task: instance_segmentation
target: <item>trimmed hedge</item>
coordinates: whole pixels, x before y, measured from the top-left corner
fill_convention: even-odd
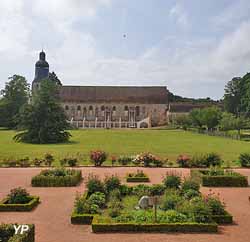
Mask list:
[[[233,216],[227,212],[226,213],[225,215],[212,215],[212,217],[213,221],[217,223],[218,224],[232,224],[233,222]]]
[[[92,224],[92,221],[95,215],[91,214],[77,214],[73,212],[71,216],[71,223],[74,224],[83,224],[88,225]]]
[[[145,176],[146,177],[126,177],[126,181],[129,182],[150,182],[150,181],[149,177]]]
[[[5,203],[8,201],[6,199],[1,202],[0,205],[0,212],[25,212],[33,210],[39,203],[39,197],[35,196],[31,196],[32,198],[32,199],[29,203],[23,204],[9,204]]]
[[[171,223],[147,224],[125,223],[98,223],[98,222],[94,217],[92,224],[92,231],[95,233],[104,233],[125,232],[154,232],[167,233],[171,232],[186,233],[214,233],[218,232],[218,225],[215,223],[208,224],[190,223]]]
[[[21,235],[22,234],[19,234],[15,235],[14,224],[3,224],[1,225],[0,226],[0,241],[15,242],[35,242],[35,227],[33,224],[29,224],[29,231],[28,231]]]
[[[33,177],[31,183],[33,187],[65,187],[76,186],[81,182],[82,178],[82,174],[80,170],[74,170],[75,174],[74,175],[58,176],[45,176],[41,174],[38,175]]]
[[[247,187],[248,185],[248,181],[246,176],[240,175],[240,174],[236,176],[228,175],[214,176],[210,176],[203,173],[207,170],[191,170],[191,177],[197,181],[199,181],[203,186],[214,187]]]

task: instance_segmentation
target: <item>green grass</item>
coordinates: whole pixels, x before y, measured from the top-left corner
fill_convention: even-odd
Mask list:
[[[134,155],[138,153],[148,151],[165,158],[175,161],[178,155],[181,154],[193,155],[199,153],[215,152],[221,155],[225,161],[232,161],[237,159],[240,153],[245,152],[250,152],[250,147],[248,142],[233,140],[220,137],[215,137],[198,134],[186,131],[172,130],[79,130],[71,131],[72,135],[71,142],[65,144],[37,145],[18,143],[14,142],[11,138],[15,135],[15,131],[0,130],[0,160],[7,158],[22,158],[26,156],[33,158],[37,157],[41,158],[44,154],[48,152],[52,154],[58,159],[69,156],[81,156],[82,160],[87,160],[90,150],[101,149],[113,155],[119,155],[123,154]]]

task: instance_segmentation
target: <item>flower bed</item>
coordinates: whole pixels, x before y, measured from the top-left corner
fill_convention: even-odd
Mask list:
[[[23,233],[24,234],[15,234],[14,224],[0,224],[0,241],[7,242],[34,242],[35,240],[35,227],[33,224],[29,224],[29,229],[28,231]]]
[[[82,195],[78,194],[77,195],[73,212],[71,216],[71,223],[76,224],[92,224],[92,228],[93,232],[167,232],[203,233],[201,232],[212,233],[217,232],[217,224],[232,223],[232,217],[225,209],[225,204],[216,196],[212,192],[204,197],[199,190],[199,184],[191,180],[186,180],[182,182],[179,178],[173,179],[175,175],[171,173],[171,179],[164,178],[163,184],[157,184],[150,186],[142,184],[132,187],[121,185],[119,180],[116,176],[106,177],[103,183],[96,175],[89,178],[86,184],[87,192]],[[155,206],[157,211],[155,216]]]
[[[52,169],[48,170],[45,170],[41,171],[39,175],[33,177],[31,183],[33,187],[65,187],[76,186],[81,182],[82,178],[82,174],[80,170],[66,169]]]
[[[148,176],[142,171],[138,171],[135,173],[131,173],[127,174],[126,179],[127,182],[150,182],[150,180]]]
[[[198,181],[204,186],[213,187],[246,187],[248,186],[248,182],[247,177],[240,174],[239,173],[227,170],[215,169],[211,169],[209,170],[191,170],[191,177],[192,177]]]
[[[5,199],[0,203],[0,212],[12,212],[21,211],[19,212],[26,211],[30,211],[36,207],[39,203],[39,197],[35,196],[31,196],[25,189],[18,187],[20,188],[16,188],[12,189]]]

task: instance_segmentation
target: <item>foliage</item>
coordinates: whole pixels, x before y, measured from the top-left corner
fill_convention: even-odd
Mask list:
[[[200,196],[200,192],[196,190],[190,189],[186,190],[184,190],[183,193],[184,198],[188,200],[189,200],[195,197]]]
[[[132,162],[133,160],[134,159],[130,156],[128,156],[122,155],[124,156],[119,156],[118,161],[118,163],[124,166],[125,166]]]
[[[53,143],[59,143],[68,141],[70,136],[71,136],[69,132],[65,131],[69,127],[66,116],[63,109],[60,104],[59,93],[58,85],[53,82],[49,80],[43,80],[40,84],[40,88],[33,94],[32,99],[32,103],[27,104],[20,115],[20,121],[19,128],[25,131],[21,132],[14,136],[14,140],[23,142],[32,143],[44,144]]]
[[[184,155],[179,155],[176,161],[179,166],[182,167],[189,167],[189,163],[190,159],[188,156]]]
[[[78,161],[77,158],[73,158],[71,157],[69,158],[65,158],[60,160],[61,167],[62,166],[64,166],[68,164],[70,167],[74,167],[77,166]]]
[[[104,193],[105,192],[105,188],[103,183],[102,182],[99,177],[93,174],[89,174],[89,175],[86,182],[86,186],[88,190],[88,194],[89,196],[94,193],[96,192],[100,192]]]
[[[189,162],[189,167],[204,167],[204,168],[212,166],[220,166],[222,163],[221,157],[217,153],[211,152],[212,153],[205,154],[201,154],[193,156],[191,160]]]
[[[29,85],[26,80],[25,77],[17,75],[13,75],[5,85],[5,89],[1,90],[0,94],[4,95],[3,96],[1,100],[0,98],[0,126],[10,128],[16,128],[19,118],[19,113],[23,106],[28,103],[30,90],[29,89]]]
[[[50,166],[51,166],[53,161],[54,161],[54,159],[53,155],[52,155],[48,153],[46,155],[45,153],[44,161],[45,165]]]
[[[113,190],[118,189],[120,188],[121,182],[118,176],[114,175],[110,176],[106,176],[104,180],[104,186],[107,193],[108,194]]]
[[[95,150],[97,151],[91,151],[90,154],[90,159],[94,164],[96,166],[101,166],[103,162],[107,159],[107,155],[106,152],[99,150]]]
[[[20,187],[12,189],[8,195],[7,196],[7,203],[10,204],[23,204],[27,203],[31,200],[30,195],[26,190],[27,189],[24,189]]]
[[[140,164],[146,167],[153,166],[162,166],[162,163],[159,158],[154,155],[150,153],[142,153],[138,155],[133,159],[133,162],[138,165]]]
[[[179,204],[182,199],[180,195],[176,191],[166,190],[166,191],[163,197],[161,204],[161,209],[166,210],[171,210],[176,209],[177,205]]]
[[[163,194],[165,191],[165,186],[161,184],[153,184],[150,188],[150,196],[158,196],[163,195]]]
[[[242,167],[250,167],[250,153],[242,153],[241,155],[240,153],[239,160],[239,161]]]
[[[182,191],[184,191],[184,192],[188,190],[194,190],[199,191],[200,187],[199,183],[198,183],[191,179],[186,179],[182,184]]]
[[[163,181],[164,184],[166,188],[171,188],[178,189],[181,183],[181,179],[180,176],[174,175],[168,175],[170,176],[166,176]]]
[[[32,186],[39,187],[60,187],[67,186],[65,187],[72,186],[76,186],[82,179],[82,175],[80,170],[72,170],[60,168],[55,168],[57,169],[43,170],[38,175],[33,177],[31,181]]]
[[[88,200],[90,204],[91,205],[96,204],[94,205],[98,205],[99,208],[103,208],[105,205],[105,200],[106,202],[105,195],[105,194],[100,192],[96,192],[92,194],[91,194],[89,198],[88,199]]]

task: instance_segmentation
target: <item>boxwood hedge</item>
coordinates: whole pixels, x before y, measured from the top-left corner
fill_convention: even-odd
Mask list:
[[[238,173],[235,173],[238,175],[218,175],[214,176],[208,175],[206,174],[206,170],[191,170],[191,177],[197,181],[199,181],[203,186],[214,187],[246,187],[248,186],[248,182],[247,177],[242,175]]]
[[[126,181],[129,182],[150,182],[150,181],[149,177],[145,176],[146,177],[126,177]]]
[[[14,224],[1,224],[0,227],[0,241],[7,242],[34,242],[35,240],[35,227],[33,224],[29,224],[29,231],[25,232],[22,234],[15,234]]]
[[[71,223],[74,224],[84,224],[89,225],[91,224],[93,219],[95,215],[91,214],[77,214],[73,212],[71,216]]]
[[[166,233],[170,232],[187,233],[216,233],[218,230],[218,225],[215,223],[206,224],[194,223],[161,223],[153,224],[119,223],[99,223],[98,220],[94,217],[92,224],[92,231],[95,233],[103,233],[126,232],[155,232]]]
[[[0,212],[24,212],[33,210],[39,203],[39,197],[35,196],[31,196],[32,199],[31,199],[29,203],[23,204],[6,204],[7,200],[5,198],[0,204]]]
[[[73,173],[72,175],[58,176],[51,176],[53,175],[47,176],[43,175],[43,171],[39,174],[38,175],[33,177],[31,183],[33,187],[64,187],[77,186],[82,179],[82,174],[80,170],[73,170],[72,169]]]

